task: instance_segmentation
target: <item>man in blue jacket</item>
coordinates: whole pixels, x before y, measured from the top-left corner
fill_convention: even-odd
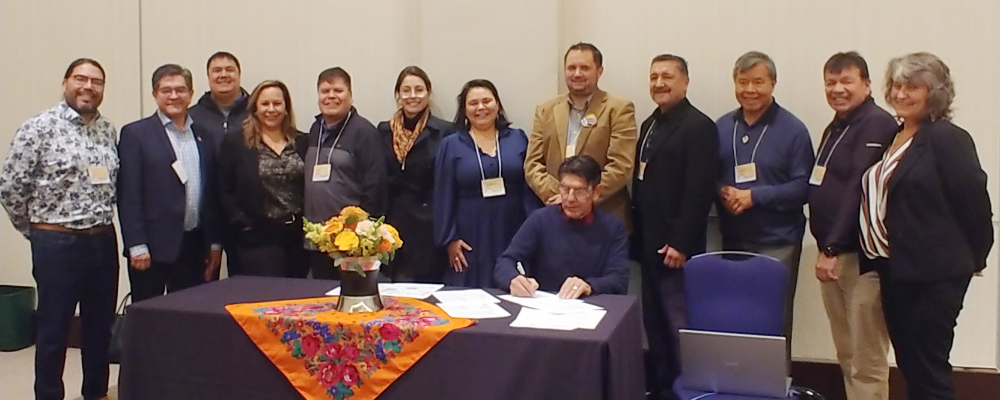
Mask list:
[[[559,168],[559,193],[562,199],[561,204],[547,206],[532,213],[514,236],[511,243],[497,262],[493,278],[499,286],[508,288],[513,295],[529,297],[537,290],[557,292],[560,297],[572,299],[595,294],[625,294],[628,286],[628,240],[623,222],[615,216],[593,206],[600,194],[601,167],[591,156],[583,155],[567,158]]]
[[[808,130],[798,118],[775,102],[773,92],[777,79],[776,67],[772,59],[764,53],[750,51],[736,61],[733,72],[735,92],[740,108],[724,115],[716,121],[719,138],[720,165],[718,210],[724,249],[766,254],[781,261],[789,270],[789,283],[785,301],[785,336],[791,345],[792,309],[805,226],[804,206],[808,197],[810,172],[813,166],[814,154]]]
[[[186,112],[194,91],[190,71],[176,64],[167,64],[155,69],[152,80],[153,94],[159,109],[153,116],[123,126],[118,147],[121,169],[118,180],[118,209],[126,256],[129,260],[129,276],[133,298],[136,302],[193,286],[211,279],[217,271],[221,260],[221,246],[218,241],[218,205],[215,193],[215,151]]]

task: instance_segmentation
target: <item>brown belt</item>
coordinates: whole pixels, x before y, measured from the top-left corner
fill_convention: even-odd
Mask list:
[[[98,235],[108,233],[113,231],[113,225],[110,224],[106,225],[100,225],[88,228],[80,229],[75,229],[56,224],[39,223],[31,224],[32,229],[80,235]]]

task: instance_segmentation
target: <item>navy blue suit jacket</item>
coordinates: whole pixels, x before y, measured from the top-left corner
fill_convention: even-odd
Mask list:
[[[181,249],[186,198],[185,188],[171,166],[177,159],[166,132],[157,114],[124,126],[121,131],[118,147],[120,162],[120,171],[117,183],[118,193],[118,210],[126,258],[131,247],[141,244],[147,244],[152,262],[167,263],[175,262]],[[193,123],[192,130],[197,140],[201,161],[202,201],[198,226],[203,229],[207,247],[212,243],[219,243],[219,211],[216,190],[215,153],[210,142],[203,137],[202,128]]]

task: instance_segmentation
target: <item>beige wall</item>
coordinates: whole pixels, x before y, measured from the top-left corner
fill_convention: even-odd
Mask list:
[[[84,3],[47,0],[0,0],[0,154],[4,154],[19,123],[59,100],[61,74],[72,59],[85,55],[103,62],[109,78],[102,112],[119,127],[154,111],[149,78],[156,66],[173,61],[193,70],[196,92],[207,90],[204,58],[222,48],[240,57],[247,90],[263,79],[281,79],[290,86],[300,129],[307,128],[316,113],[315,80],[320,69],[343,65],[354,77],[354,99],[359,111],[375,123],[388,117],[395,107],[391,92],[397,72],[406,64],[422,65],[434,80],[436,113],[449,120],[455,112],[455,95],[466,80],[485,76],[496,83],[514,125],[529,130],[534,104],[563,90],[560,61],[565,47],[580,40],[594,42],[606,55],[602,88],[634,100],[641,119],[652,110],[646,83],[649,61],[654,55],[667,52],[685,56],[691,65],[691,101],[713,118],[736,107],[730,78],[733,60],[751,48],[769,53],[777,62],[779,82],[775,94],[779,102],[802,119],[812,131],[815,144],[832,114],[823,97],[821,66],[836,51],[857,50],[867,57],[872,70],[876,98],[881,97],[883,68],[891,57],[914,51],[929,51],[942,57],[952,69],[958,92],[955,121],[973,134],[995,197],[1000,169],[1000,152],[997,90],[1000,85],[1000,3],[969,0],[949,2],[899,0],[883,1],[844,0],[832,7],[822,3],[780,0],[714,2],[615,0],[513,0],[502,2],[459,0],[400,0],[358,1],[300,0],[283,5],[261,0],[103,0]],[[953,362],[959,366],[996,368],[998,348],[998,258],[992,254],[986,277],[974,279],[958,326]],[[807,234],[796,304],[794,356],[799,359],[834,360],[834,350],[811,266],[817,249]],[[0,222],[0,283],[32,285],[28,244],[5,222]],[[128,288],[123,271],[122,294]]]

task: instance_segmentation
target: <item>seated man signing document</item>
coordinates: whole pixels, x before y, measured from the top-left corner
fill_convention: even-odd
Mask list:
[[[594,294],[625,294],[628,286],[628,254],[627,235],[623,224],[619,218],[593,206],[600,193],[601,166],[587,154],[566,159],[559,168],[559,192],[562,198],[561,204],[551,205],[533,212],[519,229],[509,246],[497,261],[493,277],[499,286],[508,286],[512,295],[531,298],[536,290],[558,292],[559,297],[572,299]]]

